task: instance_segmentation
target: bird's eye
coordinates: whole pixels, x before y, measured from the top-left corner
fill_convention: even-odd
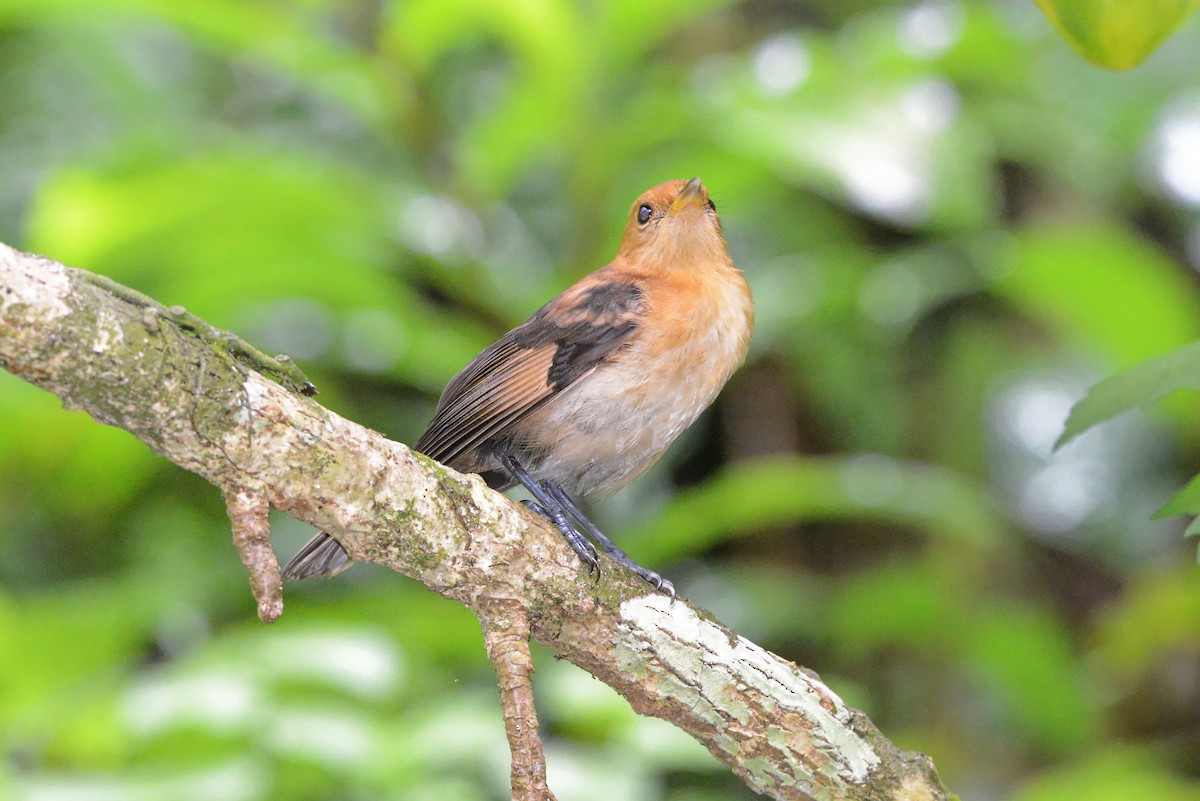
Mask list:
[[[650,219],[652,215],[652,209],[650,205],[646,204],[643,204],[638,208],[637,219],[639,225],[645,225]]]

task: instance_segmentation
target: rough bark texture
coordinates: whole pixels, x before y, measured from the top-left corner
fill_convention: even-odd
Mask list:
[[[481,621],[488,656],[495,667],[506,733],[511,752],[511,776],[512,798],[518,801],[556,801],[547,785],[545,756],[538,731],[539,727],[532,687],[533,664],[529,645],[530,629],[525,609],[514,601],[493,605],[484,611]]]
[[[234,544],[247,571],[252,591],[258,605],[258,615],[264,623],[274,622],[283,612],[281,571],[270,542],[269,516],[270,506],[267,497],[260,493],[245,491],[226,493],[227,511],[231,521]]]
[[[816,675],[762,649],[699,612],[682,599],[672,602],[606,560],[601,580],[589,577],[555,531],[524,508],[489,490],[476,476],[462,476],[304,398],[302,377],[176,308],[169,309],[105,279],[0,245],[0,366],[60,396],[67,408],[84,409],[99,421],[126,429],[164,457],[210,481],[228,496],[244,492],[336,536],[355,559],[383,564],[467,605],[486,623],[490,609],[513,604],[525,611],[533,638],[618,690],[639,712],[668,720],[694,736],[757,791],[777,799],[942,799],[947,797],[928,758],[897,749],[860,713],[846,706]],[[271,599],[268,575],[258,600]],[[246,365],[268,370],[282,385]]]

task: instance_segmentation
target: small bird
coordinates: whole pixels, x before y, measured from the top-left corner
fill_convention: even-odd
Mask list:
[[[634,202],[615,260],[570,287],[473,359],[444,389],[431,424],[414,449],[463,473],[479,473],[491,488],[502,491],[521,483],[533,497],[526,505],[552,521],[590,570],[599,570],[597,546],[648,582],[674,597],[674,586],[656,573],[638,565],[586,518],[573,498],[615,491],[652,466],[675,438],[707,408],[746,355],[753,319],[753,302],[744,276],[729,260],[716,208],[699,178],[666,182],[649,190]],[[284,567],[284,576],[295,579],[336,574],[351,562],[338,542],[322,532],[314,538]]]

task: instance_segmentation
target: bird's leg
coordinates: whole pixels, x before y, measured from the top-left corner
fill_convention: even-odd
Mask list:
[[[590,537],[617,562],[633,570],[636,574],[656,588],[661,590],[674,599],[676,594],[673,584],[657,573],[639,565],[597,527],[582,511],[569,495],[556,482],[545,480],[541,482],[542,488],[567,512],[578,521]]]
[[[527,502],[527,506],[537,513],[549,518],[555,525],[588,568],[590,572],[599,570],[598,556],[595,548],[571,523],[566,513],[557,500],[550,495],[517,461],[507,454],[497,454],[502,466],[526,488],[536,499],[532,502]]]

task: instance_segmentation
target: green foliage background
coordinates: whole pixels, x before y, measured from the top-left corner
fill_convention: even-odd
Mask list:
[[[330,408],[406,442],[419,436],[443,385],[479,348],[613,253],[629,202],[655,182],[700,174],[719,205],[732,254],[756,291],[759,317],[750,359],[712,410],[649,477],[594,508],[597,519],[640,560],[674,578],[682,593],[759,643],[814,669],[904,746],[932,754],[947,784],[966,799],[1200,799],[1200,577],[1180,520],[1150,519],[1200,464],[1200,420],[1194,395],[1120,417],[1051,452],[1071,404],[1102,376],[1184,346],[1200,337],[1200,26],[1191,20],[1138,70],[1111,74],[1080,61],[1030,2],[966,0],[880,1],[384,0],[5,0],[0,3],[0,240],[105,274],[300,361]],[[333,581],[289,588],[285,617],[269,630],[258,624],[216,491],[133,441],[0,372],[0,797],[26,801],[507,798],[507,752],[478,628],[462,609],[391,573],[361,566]],[[537,684],[558,798],[694,801],[750,797],[703,749],[664,723],[639,718],[590,676],[539,653]],[[312,532],[281,516],[274,537],[285,558]]]

